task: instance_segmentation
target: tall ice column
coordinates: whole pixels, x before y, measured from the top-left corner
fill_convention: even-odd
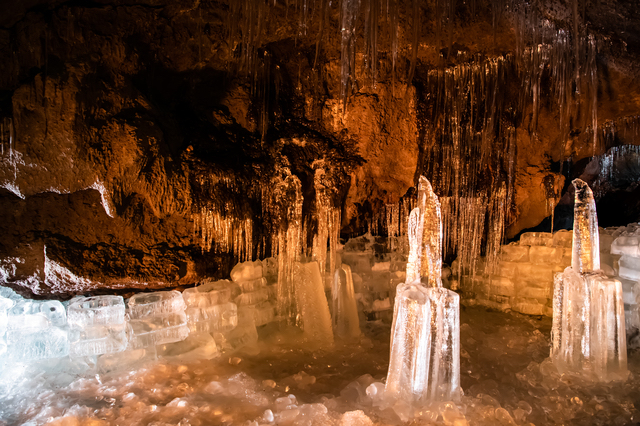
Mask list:
[[[408,225],[410,250],[407,268],[407,281],[397,287],[391,338],[391,353],[385,393],[391,398],[402,399],[410,403],[423,404],[433,401],[456,400],[460,395],[459,379],[460,360],[459,323],[459,297],[456,293],[442,287],[441,276],[442,258],[442,224],[440,204],[427,179],[421,176],[419,180],[418,207],[411,212]]]
[[[621,281],[609,278],[600,270],[598,225],[595,204],[591,190],[586,183],[577,178],[573,182],[575,190],[572,266],[565,269],[563,273],[556,274],[554,281],[553,316],[551,356],[560,372],[584,375],[589,378],[604,381],[623,379],[627,376],[626,336]]]

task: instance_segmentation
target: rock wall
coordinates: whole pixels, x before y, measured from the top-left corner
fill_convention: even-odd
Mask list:
[[[36,0],[18,3],[2,0],[0,23],[0,170],[0,215],[6,237],[0,245],[0,258],[5,262],[3,283],[30,297],[67,297],[84,292],[160,288],[192,283],[204,276],[225,277],[236,260],[237,247],[225,251],[201,246],[205,230],[222,239],[222,229],[252,218],[240,239],[251,239],[249,258],[271,255],[269,240],[280,213],[264,203],[264,193],[291,173],[301,181],[308,245],[315,230],[314,174],[324,168],[332,187],[332,204],[341,208],[343,235],[366,233],[377,211],[405,195],[421,172],[434,175],[451,166],[442,154],[452,142],[448,133],[464,123],[447,123],[446,132],[437,120],[455,115],[451,110],[439,110],[440,100],[450,93],[433,91],[433,76],[453,75],[465,66],[502,61],[500,96],[492,97],[479,85],[480,100],[470,100],[471,114],[492,112],[490,125],[479,123],[472,135],[485,134],[477,160],[477,185],[490,192],[506,176],[512,180],[505,233],[510,237],[548,217],[548,176],[552,176],[556,192],[550,204],[560,199],[566,177],[582,172],[579,161],[616,145],[636,142],[636,133],[626,132],[628,117],[640,114],[639,43],[635,35],[638,7],[603,1],[580,16],[577,34],[585,41],[590,33],[597,42],[596,66],[589,69],[586,46],[576,56],[582,78],[570,94],[572,110],[563,110],[557,100],[555,62],[536,68],[522,63],[523,46],[531,44],[541,20],[558,31],[575,31],[573,17],[552,1],[532,11],[524,4],[496,13],[494,2],[453,3],[453,10],[429,1],[413,9],[412,2],[398,2],[396,12],[371,15],[370,1],[360,2],[353,33],[343,32],[339,4],[320,2],[306,10],[291,2],[226,1],[101,0],[85,5],[76,2]],[[512,175],[500,153],[506,144],[503,129],[513,129],[516,156]],[[47,262],[54,262],[83,284],[54,284]],[[591,93],[596,93],[599,146],[590,143]],[[522,72],[545,68],[537,85],[522,84]],[[202,229],[202,213],[220,219],[216,229]],[[622,33],[614,16],[621,16],[628,30]],[[461,109],[460,116],[465,123],[470,113]],[[455,195],[440,187],[438,196]],[[586,74],[596,68],[596,81]]]

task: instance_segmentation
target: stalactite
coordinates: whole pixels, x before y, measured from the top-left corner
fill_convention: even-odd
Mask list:
[[[340,29],[341,35],[341,63],[340,67],[341,71],[340,97],[343,108],[343,112],[346,111],[348,97],[352,89],[355,78],[356,33],[357,8],[359,0],[341,0],[341,7],[340,12],[341,18],[341,25]]]
[[[419,0],[413,0],[412,5],[412,52],[410,69],[407,81],[411,85],[415,71],[416,64],[417,60],[417,55],[419,44],[420,15]]]

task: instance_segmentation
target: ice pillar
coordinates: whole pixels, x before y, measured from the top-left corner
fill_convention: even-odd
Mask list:
[[[336,270],[333,282],[332,294],[333,304],[333,330],[338,337],[345,338],[356,337],[360,335],[359,321],[357,307],[353,285],[351,270],[349,265],[343,263],[342,267]]]
[[[627,372],[627,364],[624,310],[621,283],[617,280],[608,278],[599,268],[599,236],[595,204],[591,190],[585,182],[576,178],[573,182],[575,190],[574,222],[572,266],[565,269],[563,273],[556,274],[554,281],[553,320],[551,346],[551,357],[561,372],[582,374],[597,380],[607,381],[626,378]]]
[[[585,182],[579,179],[575,179],[572,183],[575,191],[574,219],[572,253],[572,268],[579,273],[586,273],[600,269],[599,244],[599,237],[597,217],[595,202],[590,188]]]
[[[418,404],[432,401],[457,399],[460,393],[459,380],[460,359],[459,326],[459,297],[456,293],[442,287],[441,276],[441,262],[442,226],[440,204],[428,180],[421,176],[419,181],[418,207],[411,212],[408,223],[410,251],[408,260],[406,283],[397,286],[391,338],[391,354],[386,386],[387,396]]]
[[[312,342],[324,344],[333,344],[333,335],[331,319],[327,300],[324,289],[324,284],[322,280],[317,262],[313,261],[308,263],[295,263],[294,268],[295,294],[298,308],[301,319],[301,324],[305,338]]]
[[[426,278],[427,287],[441,287],[442,253],[442,226],[441,207],[438,198],[433,191],[430,183],[424,176],[420,176],[418,186],[418,195],[420,212],[422,217],[422,226],[421,265],[420,269],[423,282]]]

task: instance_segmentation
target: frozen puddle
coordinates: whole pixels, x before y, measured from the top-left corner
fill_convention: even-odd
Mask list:
[[[231,353],[218,353],[216,358],[209,360],[176,356],[169,360],[141,362],[136,370],[96,374],[95,367],[78,361],[72,364],[67,359],[43,361],[4,372],[0,400],[0,424],[98,425],[103,424],[206,425],[210,424],[245,425],[271,424],[286,425],[359,425],[382,424],[519,424],[629,424],[639,421],[640,385],[640,357],[638,352],[629,351],[630,378],[624,383],[589,384],[572,377],[560,377],[548,359],[551,318],[488,311],[473,307],[461,310],[461,384],[464,394],[459,404],[441,403],[412,413],[400,402],[389,408],[379,397],[388,367],[390,325],[378,321],[362,323],[362,336],[346,343],[336,342],[334,348],[313,350],[296,341],[301,334],[276,331],[275,324],[261,327],[259,344]]]

